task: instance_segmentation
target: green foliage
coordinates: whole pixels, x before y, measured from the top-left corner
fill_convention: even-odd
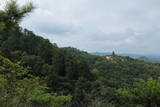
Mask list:
[[[39,80],[36,78],[29,75],[27,75],[27,69],[26,69],[22,67],[18,64],[15,64],[8,60],[3,57],[0,56],[0,97],[1,95],[0,99],[1,107],[59,107],[64,106],[62,107],[67,107],[71,106],[70,100],[71,102],[71,96],[59,96],[54,94],[46,93],[43,91],[45,88],[44,86],[40,85]]]
[[[32,93],[31,97],[29,99],[32,105],[34,105],[34,107],[70,107],[71,105],[71,98],[72,100],[71,96],[58,96],[55,94],[47,94],[40,90],[34,90]]]
[[[27,73],[27,69],[26,69],[22,67],[18,64],[15,64],[9,61],[9,60],[2,57],[0,57],[0,82],[1,82],[0,86],[0,90],[1,96],[0,101],[3,107],[8,107],[8,106],[12,107],[13,105],[17,105],[17,107],[20,105],[24,104],[24,106],[27,102],[25,101],[27,97],[28,95],[28,91],[30,91],[35,88],[38,87],[37,81],[33,78],[29,79],[25,78],[25,77]],[[24,97],[25,95],[26,97]]]
[[[23,17],[27,16],[25,15],[33,11],[34,7],[35,8],[32,3],[29,3],[21,7],[18,5],[16,0],[10,0],[6,5],[4,11],[7,15],[6,14],[7,18],[6,16],[7,19],[6,20],[10,22],[7,24],[11,23],[16,24],[20,22],[18,21],[21,21]]]
[[[31,31],[24,29],[19,26],[19,22],[29,13],[34,9],[34,6],[30,3],[20,7],[15,0],[10,0],[4,9],[0,11],[0,53],[3,57],[0,56],[0,103],[2,107],[118,107],[122,106],[131,107],[136,107],[146,106],[145,104],[151,102],[151,106],[158,105],[159,97],[159,80],[151,80],[156,79],[160,76],[160,63],[152,63],[131,59],[133,58],[117,56],[113,51],[113,55],[100,57],[98,56],[92,55],[86,52],[78,50],[79,49],[69,47],[65,48],[58,48],[56,44],[52,43],[48,40],[36,35]],[[147,83],[143,83],[139,84],[139,82],[145,82],[149,78],[151,79]],[[131,102],[124,105],[123,106],[124,102]],[[118,91],[118,96],[117,98],[117,93]]]
[[[74,97],[73,96],[74,107],[88,107],[90,98],[89,97],[89,93],[91,89],[88,87],[91,87],[91,85],[89,81],[88,81],[84,78],[79,78],[79,79],[76,84],[75,86]]]
[[[149,80],[146,82],[139,83],[135,88],[122,89],[118,89],[117,92],[121,100],[124,100],[122,101],[127,102],[133,104],[139,104],[144,106],[145,107],[156,107],[160,106],[160,102],[159,104],[160,98],[160,79],[156,80]]]
[[[102,77],[106,80],[104,80],[106,83],[108,85],[115,88],[126,87],[132,87],[134,84],[135,83],[142,80],[143,81],[148,79],[148,77],[152,77],[155,79],[157,79],[160,75],[160,66],[156,64],[152,63],[148,63],[143,61],[135,60],[128,57],[112,56],[106,56],[102,58],[98,60],[97,60],[93,68],[93,73],[96,69],[96,75],[100,75],[98,77],[102,78]]]
[[[96,81],[92,82],[93,84],[93,89],[90,94],[92,99],[91,102],[94,104],[93,102],[97,102],[98,105],[101,106],[105,103],[108,103],[106,104],[112,103],[113,105],[120,106],[121,102],[119,102],[119,98],[117,98],[116,91],[119,88],[128,88],[135,87],[139,82],[143,82],[147,80],[148,78],[152,77],[153,79],[157,79],[160,75],[160,68],[159,64],[149,63],[142,61],[132,59],[128,57],[122,57],[118,56],[114,55],[116,56],[105,56],[98,59],[96,61],[93,67],[92,68],[92,73],[95,75]],[[128,105],[126,106],[135,107],[132,105]]]

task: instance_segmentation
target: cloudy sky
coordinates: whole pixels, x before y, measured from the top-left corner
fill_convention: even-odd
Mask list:
[[[70,46],[74,47],[90,52],[109,52],[114,50],[119,53],[137,53],[144,54],[142,53],[153,54],[160,54],[160,0],[30,0],[36,5],[37,9],[21,23],[22,26],[29,29],[33,31],[37,34],[49,39],[52,42],[57,43],[59,47]],[[18,0],[22,4],[24,3],[29,0]],[[1,2],[6,0],[0,0]]]

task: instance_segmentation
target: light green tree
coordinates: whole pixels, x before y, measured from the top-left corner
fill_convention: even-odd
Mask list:
[[[153,80],[151,79],[146,82],[143,82],[138,84],[137,87],[133,88],[123,89],[118,89],[117,93],[118,93],[119,96],[122,101],[127,102],[130,104],[136,104],[141,105],[145,107],[159,107],[160,105],[160,79],[156,80]]]
[[[1,107],[63,107],[70,107],[72,98],[71,96],[61,96],[51,93],[45,93],[45,89],[48,87],[45,87],[39,83],[39,79],[27,74],[28,72],[29,71],[25,68],[24,68],[17,63],[15,64],[13,63],[9,60],[1,56],[0,57],[0,101]]]

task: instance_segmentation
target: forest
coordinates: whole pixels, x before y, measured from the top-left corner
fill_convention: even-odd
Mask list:
[[[23,19],[27,15],[35,9],[34,5],[31,2],[23,6],[19,6],[16,0],[10,0],[2,10],[0,10],[0,107],[160,107],[160,63],[154,63],[146,61],[141,60],[133,59],[129,57],[119,56],[114,53],[112,55],[104,56],[98,56],[90,54],[72,47],[59,48],[55,43],[51,43],[48,39],[44,39],[44,38],[27,29],[21,27],[20,23]]]

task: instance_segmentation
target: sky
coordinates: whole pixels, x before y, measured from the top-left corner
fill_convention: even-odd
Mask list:
[[[19,0],[19,2],[21,5],[29,1],[32,1],[36,8],[33,13],[28,16],[21,22],[21,26],[30,30],[34,31],[36,34],[48,39],[53,43],[55,43],[60,47],[66,47],[71,46],[85,51],[92,52],[109,52],[114,51],[120,53],[126,53],[149,54],[160,54],[160,47],[159,49],[160,43],[160,0]],[[5,0],[0,0],[0,3],[3,4]]]

